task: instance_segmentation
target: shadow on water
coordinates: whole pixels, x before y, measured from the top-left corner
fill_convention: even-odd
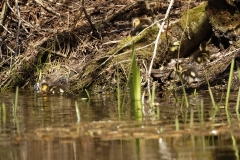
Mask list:
[[[90,102],[85,101],[78,97],[71,98],[64,96],[45,96],[32,93],[23,93],[19,92],[19,97],[17,113],[14,115],[14,100],[15,94],[11,93],[1,93],[0,98],[1,109],[0,114],[0,160],[12,160],[19,159],[49,160],[56,159],[60,160],[77,159],[106,159],[123,160],[168,159],[229,159],[239,159],[239,116],[235,109],[236,105],[237,93],[232,93],[227,114],[224,107],[225,101],[220,97],[226,97],[219,94],[215,94],[218,109],[213,109],[209,95],[204,93],[196,96],[189,95],[190,108],[184,107],[182,97],[175,98],[171,97],[159,98],[155,98],[158,105],[154,107],[146,106],[138,106],[133,109],[128,101],[119,116],[116,97],[107,95],[92,98]],[[78,119],[75,107],[75,102],[77,102],[80,112],[80,122],[77,123]],[[203,101],[204,107],[200,106]]]

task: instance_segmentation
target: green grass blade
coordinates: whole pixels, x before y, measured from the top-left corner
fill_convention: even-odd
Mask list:
[[[86,88],[85,91],[90,102],[90,97],[91,99],[89,92],[87,90]]]
[[[140,69],[137,65],[136,61],[135,50],[134,46],[133,45],[133,50],[131,70],[132,72],[132,76],[130,76],[130,92],[131,100],[135,100],[137,101],[141,100],[141,82]]]
[[[182,89],[184,96],[185,103],[187,108],[189,107],[189,104],[187,95],[185,87],[182,79],[180,75],[179,74],[179,78],[182,86]]]
[[[234,62],[234,58],[231,63],[230,73],[229,76],[228,85],[226,98],[225,107],[226,111],[228,108],[228,104],[229,100],[230,92],[232,81],[233,76]]]

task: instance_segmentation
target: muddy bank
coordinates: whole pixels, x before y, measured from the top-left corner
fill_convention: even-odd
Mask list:
[[[77,93],[86,88],[96,92],[115,91],[116,87],[116,66],[118,66],[121,83],[123,88],[125,88],[131,59],[132,43],[134,42],[138,59],[138,63],[141,68],[143,85],[147,76],[148,67],[151,60],[155,42],[159,29],[156,23],[143,32],[136,36],[130,36],[132,18],[137,17],[151,17],[151,12],[147,9],[144,2],[126,1],[103,1],[99,0],[97,4],[96,1],[83,2],[75,1],[44,2],[38,1],[21,1],[18,5],[14,10],[8,6],[5,12],[3,12],[5,3],[2,1],[2,11],[4,19],[2,23],[5,27],[1,29],[1,91],[19,86],[23,89],[31,89],[36,82],[41,81],[46,77],[50,77],[57,80],[63,77],[66,79],[69,86],[67,90],[71,93]],[[194,72],[202,73],[193,78],[198,82],[190,83],[186,79],[186,86],[189,88],[198,88],[206,84],[204,71],[206,67],[211,82],[214,82],[218,76],[228,74],[224,72],[229,65],[232,59],[239,61],[239,19],[239,15],[234,9],[230,11],[227,9],[232,8],[232,4],[227,8],[216,8],[206,3],[195,1],[190,4],[190,8],[195,8],[186,12],[188,5],[181,1],[174,2],[170,17],[165,20],[166,24],[159,43],[158,53],[154,61],[152,76],[152,81],[158,81],[158,89],[167,89],[171,86],[180,86],[179,81],[176,77],[174,68],[176,63],[183,63],[185,74],[192,70],[191,67],[195,65]],[[196,64],[191,61],[191,56],[198,48],[203,41],[207,41],[209,49],[211,53],[209,61],[205,66]],[[151,10],[156,16],[156,20],[161,24],[167,10],[169,3],[165,2],[152,2],[150,5]],[[222,23],[216,23],[216,16],[221,9],[221,14],[232,14],[231,28],[226,20]],[[215,85],[223,84],[227,76],[223,77]],[[236,79],[236,87],[240,84]],[[180,40],[180,45],[174,46]],[[184,76],[183,71],[180,76]],[[183,59],[177,59],[178,56]],[[220,18],[217,22],[222,21]]]

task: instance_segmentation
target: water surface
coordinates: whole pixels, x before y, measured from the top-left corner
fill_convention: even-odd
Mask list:
[[[101,160],[112,159],[116,160],[129,159],[133,160],[156,159],[229,159],[239,159],[239,111],[236,112],[236,93],[231,93],[230,101],[227,111],[224,107],[225,103],[224,97],[227,95],[218,92],[214,95],[218,108],[214,109],[209,97],[208,92],[196,95],[189,94],[188,99],[191,107],[186,108],[183,99],[181,95],[175,97],[171,96],[156,96],[156,107],[151,107],[148,105],[133,107],[128,100],[123,108],[118,108],[115,94],[93,96],[90,102],[86,100],[82,100],[83,96],[59,96],[35,94],[31,92],[25,93],[20,92],[17,111],[14,114],[14,101],[15,93],[0,93],[0,100],[1,104],[0,121],[0,160],[25,160],[29,159],[40,160],[48,160],[97,159]],[[80,120],[77,116],[75,103],[76,101],[80,111]],[[6,112],[5,114],[3,108],[2,103],[5,103]]]

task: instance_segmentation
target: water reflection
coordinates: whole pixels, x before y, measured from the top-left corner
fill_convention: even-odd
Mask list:
[[[18,106],[17,116],[13,115],[14,93],[1,93],[0,98],[0,104],[5,103],[6,109],[6,115],[3,114],[3,107],[1,107],[0,128],[0,158],[5,160],[20,159],[50,160],[55,159],[113,159],[117,160],[128,159],[137,160],[142,159],[239,159],[239,146],[237,145],[239,141],[239,121],[235,110],[236,100],[236,95],[232,93],[229,109],[229,114],[230,118],[226,116],[225,108],[221,108],[225,102],[215,95],[219,110],[212,109],[211,102],[208,95],[189,96],[190,108],[184,108],[181,96],[177,99],[173,97],[155,99],[159,106],[157,107],[143,106],[132,108],[129,102],[122,109],[120,115],[118,112],[116,97],[107,95],[99,97],[94,97],[89,103],[81,99],[81,96],[72,97],[64,96],[45,96],[40,94],[28,93],[20,93]],[[81,121],[77,124],[77,117],[75,107],[75,102],[77,102],[80,110]],[[176,129],[176,116],[179,122],[178,131]],[[204,109],[200,105],[201,99],[204,99]],[[192,123],[190,117],[192,112]]]

